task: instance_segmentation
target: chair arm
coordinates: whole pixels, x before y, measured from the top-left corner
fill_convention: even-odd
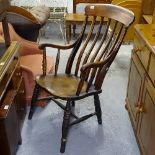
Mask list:
[[[90,69],[94,68],[98,68],[103,66],[106,62],[104,61],[100,61],[102,62],[97,62],[85,64],[82,66],[80,72],[81,70],[81,77],[80,75],[81,79],[80,82],[79,82],[77,90],[76,95],[79,95],[82,89],[85,79],[87,79],[89,74],[88,71],[89,73]],[[88,83],[87,90],[85,91],[88,91],[90,87],[90,83],[92,82]]]
[[[41,44],[39,45],[39,49],[43,50],[44,48],[49,47],[55,48],[58,49],[66,50],[74,47],[77,42],[75,41],[74,43],[66,45],[50,44],[48,43]]]
[[[80,70],[82,73],[87,71],[88,70],[92,68],[97,68],[102,66],[107,62],[104,61],[100,61],[102,62],[97,62],[84,64],[81,68],[81,70]]]

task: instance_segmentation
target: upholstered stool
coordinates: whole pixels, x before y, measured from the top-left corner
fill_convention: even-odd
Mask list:
[[[24,38],[25,39],[32,41],[37,41],[38,35],[39,35],[39,31],[42,27],[47,21],[50,15],[50,10],[48,7],[44,6],[37,6],[30,9],[26,9],[18,6],[10,6],[7,10],[7,18],[8,22],[12,24],[17,34]]]
[[[50,17],[50,11],[49,7],[43,6],[44,5],[40,6],[37,6],[30,9],[29,12],[31,12],[33,15],[41,25],[44,25],[49,17]]]

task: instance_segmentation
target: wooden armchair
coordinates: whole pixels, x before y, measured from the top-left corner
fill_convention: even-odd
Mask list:
[[[35,76],[42,73],[42,68],[41,70],[42,62],[42,51],[38,48],[38,44],[34,42],[26,40],[19,36],[15,31],[12,25],[10,23],[9,26],[8,24],[9,28],[10,37],[11,41],[19,41],[21,44],[20,51],[19,49],[20,59],[20,65],[22,72],[23,77],[24,79],[25,87],[26,101],[27,105],[30,105],[34,87],[35,85]],[[53,58],[48,56],[47,59],[47,72],[51,72],[53,71],[54,63]],[[4,35],[2,27],[2,23],[0,23],[0,42],[3,42],[4,40]],[[41,106],[45,106],[45,102],[39,102],[37,103]],[[46,96],[47,93],[42,92],[42,96]]]
[[[102,84],[106,74],[118,51],[121,45],[127,31],[129,27],[134,20],[134,14],[130,11],[124,8],[110,4],[105,4],[101,5],[92,5],[86,6],[85,11],[85,15],[86,15],[82,30],[77,40],[73,44],[64,46],[59,45],[47,44],[42,44],[38,47],[43,50],[43,71],[42,75],[36,76],[36,83],[31,104],[31,107],[29,115],[29,119],[33,119],[32,118],[35,108],[36,102],[40,100],[52,100],[59,106],[64,110],[64,114],[62,126],[62,132],[61,145],[60,152],[64,153],[66,144],[68,131],[71,126],[81,122],[95,115],[97,116],[98,123],[102,125],[102,114],[100,106],[99,94],[102,92]],[[95,112],[79,118],[73,113],[72,108],[76,105],[76,101],[90,96],[94,96]],[[49,74],[46,73],[46,47],[50,47],[58,49],[57,59],[56,60],[55,75]],[[59,74],[57,73],[60,55],[63,49],[64,50],[71,48],[73,49],[68,59],[65,72],[64,74]],[[88,24],[88,17],[93,15],[93,19],[86,38],[84,37],[84,33],[87,28]],[[42,89],[46,90],[51,96],[43,98],[38,98],[39,93]],[[96,16],[101,19],[99,24],[97,25],[98,29],[95,36],[93,35],[93,31],[96,23]],[[65,106],[60,103],[57,99],[65,100],[66,104]],[[71,122],[69,117],[73,117],[75,120]],[[107,25],[103,24],[106,19]]]

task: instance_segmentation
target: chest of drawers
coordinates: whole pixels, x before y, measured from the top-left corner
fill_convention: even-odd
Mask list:
[[[154,146],[155,142],[155,122],[154,124],[155,118],[155,50],[153,46],[155,45],[155,25],[151,25],[148,24],[144,25],[136,25],[135,30],[134,46],[132,52],[130,68],[129,75],[128,87],[127,91],[126,104],[132,124],[141,152],[144,155],[153,155],[155,154],[155,150]]]

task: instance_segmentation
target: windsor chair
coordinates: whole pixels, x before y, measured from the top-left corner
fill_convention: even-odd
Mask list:
[[[60,151],[61,153],[65,152],[65,148],[67,139],[67,135],[70,127],[87,119],[95,115],[97,116],[98,123],[102,125],[102,113],[100,105],[99,95],[102,91],[102,84],[104,80],[105,76],[119,49],[122,43],[126,33],[129,27],[134,20],[134,14],[130,11],[124,8],[110,4],[103,4],[99,5],[90,5],[86,6],[85,11],[85,19],[82,30],[77,40],[73,44],[65,45],[61,45],[47,44],[45,43],[40,45],[39,48],[43,50],[43,74],[36,77],[36,84],[34,90],[31,106],[28,119],[31,119],[35,110],[36,101],[45,99],[52,100],[60,107],[64,110],[64,114],[62,126],[62,134]],[[72,109],[76,105],[76,101],[90,96],[94,96],[95,112],[87,115],[80,118],[74,114]],[[55,75],[47,74],[46,69],[46,47],[58,49],[55,66]],[[72,48],[66,67],[65,74],[58,74],[58,68],[59,64],[60,54],[64,50],[70,49]],[[39,93],[42,88],[52,95],[44,98],[38,98]],[[93,16],[92,22],[89,28],[90,29],[85,39],[85,31],[88,24],[88,16]],[[66,101],[66,105],[60,104],[60,99]],[[98,29],[94,36],[93,31],[96,25]],[[96,24],[96,18],[100,18],[100,22]],[[103,24],[105,19],[106,17],[107,25]],[[72,116],[75,120],[71,121]]]

